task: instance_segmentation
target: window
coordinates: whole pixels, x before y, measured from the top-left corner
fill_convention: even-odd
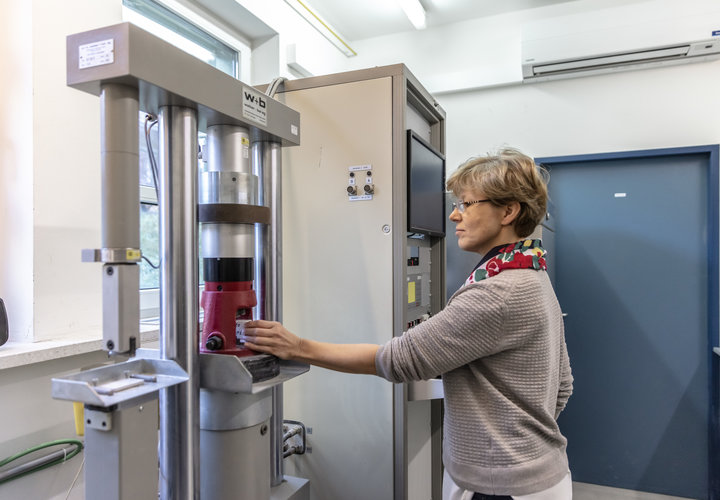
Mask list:
[[[185,19],[156,0],[123,0],[123,18],[224,72],[236,78],[250,78],[246,69],[242,74],[241,69],[249,68],[250,47],[220,31],[211,23],[194,14],[186,8],[169,0],[161,2],[168,5],[172,4],[191,19]],[[140,298],[141,318],[145,320],[159,316],[159,208],[149,155],[154,154],[155,162],[159,164],[159,133],[157,125],[149,128],[150,150],[147,146],[146,135],[146,112],[141,110],[138,123],[139,137],[140,209],[140,236],[143,259],[140,264]],[[205,143],[205,133],[199,133],[198,143],[202,148]],[[200,266],[200,282],[202,285],[202,266]],[[199,163],[199,170],[203,169],[203,163]]]
[[[124,18],[205,62],[238,79],[240,75],[239,49],[232,48],[154,0],[123,0],[124,11]]]

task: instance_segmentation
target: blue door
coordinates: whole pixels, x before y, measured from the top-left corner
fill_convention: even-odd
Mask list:
[[[718,335],[718,202],[718,146],[538,159],[551,171],[550,196],[554,206],[554,285],[566,319],[566,336],[576,389],[558,423],[567,437],[570,466],[575,481],[702,500],[720,498],[718,490],[717,357],[712,354]]]

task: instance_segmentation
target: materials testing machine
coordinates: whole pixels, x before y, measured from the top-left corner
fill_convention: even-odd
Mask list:
[[[100,97],[101,123],[102,249],[83,251],[83,260],[102,263],[103,341],[105,349],[130,359],[52,381],[52,397],[84,403],[85,434],[85,490],[87,499],[133,500],[159,497],[166,500],[202,499],[307,499],[308,481],[283,475],[282,383],[310,369],[307,365],[284,362],[246,350],[236,340],[244,322],[252,318],[281,320],[281,148],[300,143],[300,116],[295,111],[127,22],[67,37],[67,85]],[[160,350],[139,348],[139,226],[138,111],[157,115],[160,133],[160,161],[157,169],[160,230]],[[198,172],[198,130],[207,132],[207,171]],[[202,257],[205,287],[200,300],[197,258]],[[199,327],[199,302],[205,314]]]

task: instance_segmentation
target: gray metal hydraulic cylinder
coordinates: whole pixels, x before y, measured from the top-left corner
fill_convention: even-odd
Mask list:
[[[201,441],[200,448],[202,497],[211,500],[259,500],[270,499],[270,470],[267,466],[270,460],[270,446],[269,421],[272,410],[271,396],[269,391],[264,391],[258,394],[241,394],[219,391],[201,390]]]
[[[247,128],[231,125],[215,125],[207,127],[207,159],[208,171],[200,174],[200,204],[239,204],[256,205],[258,201],[258,180],[251,170],[249,132]],[[255,257],[255,231],[252,224],[203,223],[201,230],[201,246],[203,258],[222,258]]]

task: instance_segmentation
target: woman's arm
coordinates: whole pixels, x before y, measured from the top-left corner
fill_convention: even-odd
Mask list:
[[[561,347],[561,351],[559,383],[559,387],[556,405],[555,416],[556,420],[565,407],[569,398],[573,391],[573,378],[569,361],[566,344],[563,337]]]
[[[337,344],[321,342],[300,338],[289,331],[280,323],[261,320],[246,322],[244,329],[245,346],[257,352],[273,354],[283,359],[289,359],[304,362],[332,370],[351,373],[376,375],[375,358],[379,346],[372,344]]]

